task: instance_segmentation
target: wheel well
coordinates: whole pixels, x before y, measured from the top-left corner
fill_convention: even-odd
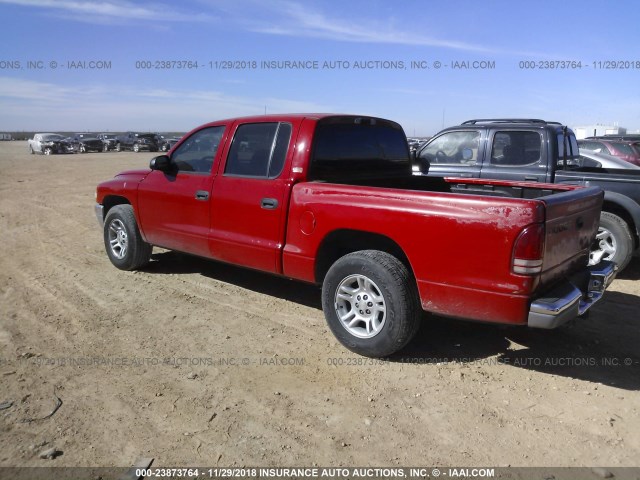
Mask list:
[[[130,204],[129,200],[124,197],[113,195],[115,196],[108,196],[104,198],[103,203],[103,218],[107,218],[106,217],[108,213],[111,208],[117,205],[126,204]]]
[[[329,269],[334,262],[343,256],[356,251],[365,250],[377,250],[382,251],[394,256],[406,266],[413,278],[415,278],[409,261],[401,247],[393,240],[388,237],[378,234],[361,231],[343,229],[332,232],[324,239],[318,250],[316,258],[315,276],[316,282],[321,283]]]
[[[634,241],[634,250],[640,246],[640,239],[638,236],[638,230],[633,218],[626,209],[615,203],[605,201],[602,206],[602,210],[613,214],[618,216],[624,220],[627,224],[629,226],[630,232]]]

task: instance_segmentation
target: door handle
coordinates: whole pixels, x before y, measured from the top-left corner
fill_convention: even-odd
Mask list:
[[[526,181],[538,181],[538,177],[532,176],[527,176],[523,179]]]
[[[204,201],[208,200],[209,196],[209,192],[208,192],[204,190],[197,190],[195,194],[195,199],[198,200]]]
[[[473,176],[473,174],[471,173],[458,173],[457,175],[461,178],[472,178]]]
[[[278,206],[278,202],[276,199],[270,198],[263,198],[261,201],[261,208],[266,209],[276,209]]]

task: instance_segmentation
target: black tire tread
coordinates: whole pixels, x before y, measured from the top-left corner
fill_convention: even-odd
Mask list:
[[[340,336],[329,323],[329,325],[339,341],[349,349],[359,354],[372,357],[386,357],[400,350],[408,344],[420,328],[422,315],[418,291],[412,275],[409,270],[400,260],[388,253],[376,250],[362,250],[347,254],[336,261],[327,274],[328,277],[335,265],[343,265],[352,262],[356,263],[364,261],[372,263],[384,269],[393,279],[393,286],[385,285],[386,288],[395,290],[394,299],[404,310],[401,315],[400,328],[393,344],[384,349],[361,347],[356,348],[352,345],[342,342]],[[333,299],[329,297],[334,293],[327,291],[323,287],[323,304],[326,316],[336,314],[332,311]]]
[[[624,269],[632,259],[634,243],[632,235],[628,225],[622,218],[615,214],[607,211],[601,211],[601,224],[603,218],[619,228],[622,238],[618,237],[618,249],[616,252],[616,258],[619,251],[622,257],[614,259],[618,265],[620,272]]]
[[[129,258],[121,263],[114,263],[112,258],[112,263],[118,268],[125,270],[136,270],[147,264],[150,260],[153,246],[145,242],[142,238],[137,224],[132,206],[127,204],[113,206],[106,215],[104,226],[104,236],[105,246],[110,259],[107,230],[109,221],[118,214],[127,227],[129,239],[129,248],[132,254]]]

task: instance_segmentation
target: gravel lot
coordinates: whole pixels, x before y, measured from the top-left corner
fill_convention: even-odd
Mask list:
[[[0,230],[2,237],[0,272],[0,402],[13,402],[0,412],[0,466],[128,466],[141,457],[155,458],[154,466],[508,466],[640,466],[640,259],[636,258],[586,320],[549,332],[459,322],[427,315],[418,337],[400,354],[385,362],[355,356],[338,344],[325,326],[318,288],[209,261],[155,249],[152,264],[142,272],[121,272],[108,262],[93,210],[95,184],[124,169],[145,167],[154,153],[98,153],[54,156],[28,155],[25,142],[0,142]],[[61,452],[55,459],[41,459],[39,453],[52,447]]]

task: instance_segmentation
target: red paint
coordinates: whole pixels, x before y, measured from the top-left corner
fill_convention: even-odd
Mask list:
[[[602,192],[597,189],[578,189],[565,185],[520,183],[479,179],[445,179],[453,185],[539,188],[561,193],[537,199],[524,199],[470,194],[371,187],[307,181],[315,130],[318,120],[328,115],[276,115],[226,120],[201,126],[188,134],[171,150],[172,154],[195,132],[206,127],[223,125],[226,129],[208,174],[181,173],[170,175],[157,171],[128,172],[98,186],[97,203],[107,204],[113,196],[123,197],[133,205],[143,237],[153,244],[309,282],[322,282],[316,277],[317,257],[323,241],[334,231],[348,230],[377,234],[393,241],[408,259],[417,283],[423,308],[439,314],[486,321],[516,324],[525,324],[530,302],[542,289],[586,266],[589,243],[597,228]],[[292,125],[292,133],[282,174],[273,179],[232,176],[224,173],[234,133],[241,124],[284,121]],[[513,273],[516,259],[531,261],[541,260],[542,272],[529,275]],[[196,190],[209,192],[208,202],[195,199]],[[264,208],[264,199],[278,204],[276,208]],[[577,235],[574,225],[581,222]]]

